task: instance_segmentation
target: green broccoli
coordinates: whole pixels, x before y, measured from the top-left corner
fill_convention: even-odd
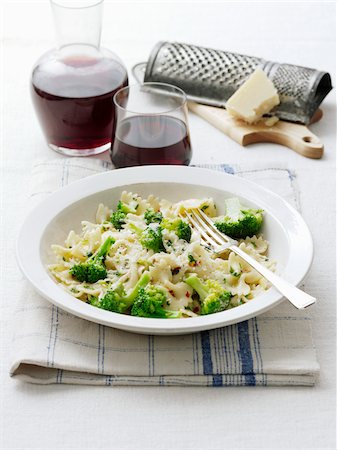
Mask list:
[[[105,266],[105,260],[106,256],[109,252],[111,247],[115,241],[112,237],[108,237],[95,254],[90,257],[86,262],[74,265],[70,270],[71,275],[79,281],[82,282],[94,283],[101,279],[105,279],[107,276],[107,272]]]
[[[162,234],[162,229],[160,225],[155,223],[148,225],[145,230],[143,230],[132,222],[128,224],[130,229],[136,234],[138,235],[140,242],[144,248],[152,250],[156,253],[161,252],[161,251],[165,252],[166,250],[163,243]]]
[[[159,225],[157,226],[153,225],[149,225],[141,234],[140,239],[142,246],[157,253],[162,251],[165,252],[165,248],[163,244],[162,233],[162,229]]]
[[[148,272],[144,272],[131,292],[127,296],[123,286],[121,285],[114,289],[108,290],[105,295],[101,299],[97,299],[97,297],[93,297],[90,301],[91,305],[107,310],[114,312],[120,313],[124,313],[131,308],[140,290],[148,284],[150,280],[150,276]]]
[[[167,300],[167,295],[164,290],[157,286],[149,285],[145,288],[141,288],[138,293],[137,297],[132,307],[131,311],[131,315],[140,317],[155,318],[178,318],[182,317],[182,313],[179,311],[173,311],[165,310],[163,306]]]
[[[226,214],[215,219],[215,225],[218,229],[220,231],[233,238],[246,238],[247,236],[251,237],[259,232],[261,228],[263,220],[263,210],[252,209],[248,209],[241,205],[239,198],[230,198],[225,200],[226,210]]]
[[[210,314],[222,311],[228,309],[230,305],[230,302],[232,297],[231,293],[225,290],[224,289],[219,282],[210,279],[205,281],[203,284],[196,274],[192,274],[184,281],[195,290],[199,296],[200,301],[201,305],[201,314],[203,315]]]
[[[121,230],[124,224],[125,224],[125,220],[126,216],[130,213],[135,214],[137,209],[139,205],[135,200],[133,200],[129,203],[125,203],[121,201],[119,201],[117,206],[117,210],[113,212],[110,218],[110,221],[117,230]]]
[[[183,239],[189,243],[191,239],[192,231],[190,225],[186,222],[179,218],[175,219],[164,219],[162,223],[162,227],[170,231],[174,231],[178,237],[179,239]]]
[[[126,213],[122,212],[124,211],[116,210],[118,211],[113,212],[110,218],[110,221],[113,225],[116,230],[121,230],[123,225],[125,224]]]
[[[148,225],[151,223],[161,223],[163,219],[163,216],[161,212],[160,211],[156,212],[152,209],[150,208],[146,210],[144,214],[144,219],[147,225]]]
[[[134,200],[133,200],[128,203],[125,203],[121,201],[118,202],[117,209],[119,211],[126,214],[130,213],[135,214],[139,206],[138,202]]]

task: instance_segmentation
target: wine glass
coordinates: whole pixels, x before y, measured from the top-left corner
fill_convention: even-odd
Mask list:
[[[178,87],[163,83],[150,82],[131,86],[120,89],[114,96],[116,115],[116,122],[111,145],[111,160],[116,167],[122,167],[159,164],[189,165],[192,155],[192,151],[187,116],[187,101],[185,93]]]

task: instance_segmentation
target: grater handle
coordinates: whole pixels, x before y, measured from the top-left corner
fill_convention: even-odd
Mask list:
[[[239,121],[230,116],[225,109],[208,106],[192,102],[188,102],[188,106],[191,111],[203,118],[242,146],[260,142],[270,142],[279,144],[287,147],[308,158],[318,159],[322,157],[324,147],[317,136],[315,135],[304,125],[279,120],[272,128],[262,124],[249,125]],[[314,120],[319,120],[322,115],[320,109]]]

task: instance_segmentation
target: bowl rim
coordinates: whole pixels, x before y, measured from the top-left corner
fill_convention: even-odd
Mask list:
[[[87,320],[123,330],[146,334],[184,334],[226,326],[254,317],[275,306],[284,300],[281,294],[273,287],[250,302],[233,309],[214,314],[179,320],[142,318],[105,311],[80,301],[68,293],[51,278],[41,259],[40,248],[42,239],[47,228],[55,217],[75,203],[88,197],[105,191],[137,184],[172,183],[213,188],[242,197],[251,203],[256,204],[277,219],[278,209],[286,216],[291,217],[292,226],[282,227],[287,236],[289,244],[289,259],[283,270],[287,280],[296,285],[300,283],[309,271],[313,258],[313,241],[309,228],[298,211],[279,195],[249,180],[223,172],[205,168],[178,166],[161,166],[157,165],[126,168],[104,172],[80,179],[52,193],[31,210],[22,224],[16,243],[16,256],[19,268],[38,293],[55,305],[70,313]],[[227,185],[227,181],[233,189],[229,190],[222,187]]]

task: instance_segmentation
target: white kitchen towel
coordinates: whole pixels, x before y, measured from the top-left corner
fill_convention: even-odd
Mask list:
[[[119,385],[198,386],[269,385],[314,385],[320,372],[312,339],[309,311],[298,311],[286,301],[275,308],[257,317],[235,325],[183,336],[151,336],[134,334],[92,323],[74,316],[49,303],[41,297],[22,279],[20,296],[14,318],[13,354],[10,372],[13,377],[25,381],[41,384],[81,384],[115,386]],[[63,158],[50,161],[42,161],[35,164],[33,169],[31,202],[38,202],[57,189],[80,178],[113,169],[109,163],[97,159]],[[299,209],[299,193],[295,174],[285,167],[250,167],[222,164],[206,167],[222,171],[254,181],[274,191]]]

